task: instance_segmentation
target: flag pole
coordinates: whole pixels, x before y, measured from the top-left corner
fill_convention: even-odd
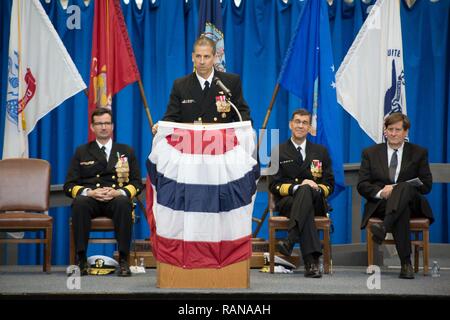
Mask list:
[[[146,112],[147,118],[149,122],[150,128],[154,127],[153,126],[153,122],[149,109],[148,104],[145,95],[142,82],[139,78],[138,82],[140,91],[140,93],[144,106],[144,108]],[[88,97],[88,90],[84,88],[84,92],[87,97]]]
[[[141,79],[138,80],[138,81],[140,92],[141,97],[143,102],[147,117],[150,126],[150,130],[152,128],[154,124],[152,119],[148,105],[145,94],[143,86]]]
[[[261,129],[261,132],[258,141],[257,149],[259,152],[259,148],[262,140],[264,136],[269,118],[279,90],[279,83],[277,83],[274,89],[271,100],[264,119]]]

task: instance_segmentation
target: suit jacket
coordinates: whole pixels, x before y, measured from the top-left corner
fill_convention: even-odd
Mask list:
[[[331,164],[331,160],[327,150],[324,146],[306,141],[306,157],[301,165],[299,161],[299,154],[291,140],[289,139],[284,143],[279,145],[279,168],[277,173],[270,178],[269,189],[275,196],[275,201],[278,209],[283,213],[282,210],[286,196],[293,196],[293,190],[294,186],[302,183],[306,179],[314,180],[319,186],[324,199],[323,208],[327,208],[326,198],[334,191],[334,177]],[[322,165],[322,173],[320,177],[314,178],[311,171],[311,165],[314,160],[319,160]],[[272,151],[272,158],[274,154]]]
[[[230,112],[222,113],[217,112],[216,100],[216,96],[224,95],[220,88],[213,81],[208,92],[204,97],[202,89],[195,72],[184,77],[175,80],[171,91],[170,98],[163,120],[168,121],[187,123],[192,123],[195,121],[200,121],[204,123],[226,123],[240,121],[232,106]],[[232,93],[232,101],[240,112],[243,121],[250,120],[250,113],[249,108],[243,97],[240,78],[237,74],[225,73],[214,70],[214,76],[217,76]]]
[[[363,150],[358,183],[357,187],[358,191],[367,201],[365,205],[361,228],[365,227],[369,219],[376,211],[381,202],[387,200],[374,198],[377,193],[386,185],[392,184],[389,177],[389,170],[387,150],[387,146],[385,142],[382,144],[378,144]],[[416,209],[423,215],[428,218],[433,222],[433,216],[431,210],[427,201],[423,195],[429,193],[432,187],[432,176],[429,165],[427,150],[417,145],[405,142],[403,152],[400,172],[396,183],[404,182],[417,177],[424,183],[421,187],[417,187],[420,194],[414,205]]]
[[[81,193],[87,188],[94,189],[102,187],[111,187],[115,189],[119,189],[124,190],[127,195],[132,198],[140,193],[142,189],[141,179],[139,166],[132,148],[124,144],[113,143],[108,163],[95,140],[89,143],[82,145],[77,148],[70,165],[64,186],[64,190],[67,196],[74,198]],[[129,182],[120,187],[117,177],[115,166],[118,160],[117,153],[128,157],[129,169]]]

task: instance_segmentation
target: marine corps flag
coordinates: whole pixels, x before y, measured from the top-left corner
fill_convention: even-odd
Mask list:
[[[86,86],[70,56],[43,8],[39,0],[13,0],[11,12],[8,64],[8,76],[6,110],[3,152],[3,158],[28,157],[28,135],[34,128],[39,120],[65,100],[86,88]]]
[[[123,87],[140,79],[139,71],[135,59],[131,43],[130,43],[119,0],[103,0],[101,1],[95,1],[94,20],[91,62],[88,104],[88,123],[90,123],[90,115],[95,108],[100,107],[104,107],[111,108],[112,102],[112,96],[122,89]],[[89,141],[93,140],[95,135],[89,130]]]

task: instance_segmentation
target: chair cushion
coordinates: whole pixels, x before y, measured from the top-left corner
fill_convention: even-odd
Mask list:
[[[17,212],[12,213],[0,213],[0,229],[7,230],[12,230],[45,228],[51,226],[53,222],[53,218],[46,214],[39,213]]]
[[[316,228],[321,228],[330,227],[331,221],[328,217],[324,216],[315,216],[314,220],[315,222]]]
[[[285,222],[289,221],[289,218],[284,216],[274,216],[270,217],[270,220],[276,222],[283,222],[287,221]]]
[[[429,219],[425,218],[412,218],[410,221],[410,228],[413,229],[428,229],[429,227]]]
[[[273,216],[269,218],[269,225],[274,226],[281,228],[288,228],[289,218],[283,216]],[[314,220],[316,227],[320,229],[321,228],[330,227],[331,221],[328,217],[324,216],[315,216]]]
[[[368,224],[382,223],[384,221],[378,218],[371,218],[368,220]]]
[[[98,217],[91,220],[91,229],[92,231],[97,230],[114,230],[114,224],[112,219],[107,217]]]
[[[425,229],[429,228],[429,219],[427,218],[414,218],[410,219],[410,228],[413,229]],[[376,223],[380,223],[384,222],[380,219],[378,218],[370,218],[368,222],[368,225]]]
[[[284,216],[273,216],[269,218],[269,226],[280,228],[287,228],[289,223],[289,218],[288,218]]]

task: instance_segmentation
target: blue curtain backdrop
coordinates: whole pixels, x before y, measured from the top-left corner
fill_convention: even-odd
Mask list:
[[[401,12],[406,79],[408,113],[412,122],[410,141],[429,147],[430,162],[447,163],[450,157],[449,143],[450,69],[450,1],[417,0],[415,6],[410,10],[402,0]],[[242,0],[238,7],[233,0],[222,0],[227,67],[227,71],[240,74],[243,84],[244,95],[250,106],[256,129],[261,127],[290,38],[306,0]],[[121,4],[154,122],[164,114],[173,80],[192,71],[191,51],[198,27],[198,0],[144,0],[140,10],[132,0]],[[70,159],[76,147],[87,141],[87,99],[83,92],[67,101],[41,120],[30,136],[30,156],[48,160],[52,166],[52,184],[63,184]],[[116,140],[131,145],[136,149],[143,176],[146,174],[145,160],[151,150],[151,134],[136,83],[125,88],[114,99]],[[69,0],[69,6],[74,5],[81,9],[81,29],[69,30],[65,24],[69,15],[59,1],[53,0],[48,4],[42,0],[43,5],[84,79],[88,83],[93,13],[93,1],[87,6],[80,0]],[[337,69],[366,17],[368,7],[375,2],[356,0],[349,4],[341,0],[335,0],[329,8],[329,17],[335,65]],[[350,116],[342,108],[335,117],[337,125],[344,129],[344,163],[359,162],[362,149],[373,143]],[[449,242],[449,186],[435,184],[429,197],[437,221],[431,227],[431,242]],[[12,0],[2,0],[0,4],[0,58],[1,82],[0,137],[3,137],[4,123],[10,12]],[[335,227],[332,239],[334,244],[351,242],[351,195],[348,189],[331,202],[334,208],[332,215]],[[53,264],[68,264],[68,223],[70,212],[69,207],[49,210],[54,219]],[[291,113],[298,105],[298,100],[281,89],[268,124],[268,129],[279,128],[281,142],[289,137],[288,121]],[[20,245],[19,261],[22,265],[42,262],[42,249],[36,245]],[[135,225],[135,238],[141,239],[149,237],[148,225],[139,210],[140,221]],[[261,193],[257,196],[254,215],[260,217],[267,203],[267,194]],[[91,246],[89,254],[112,254],[112,246],[105,245]],[[267,239],[266,224],[259,235]],[[0,139],[0,154],[4,142]]]

